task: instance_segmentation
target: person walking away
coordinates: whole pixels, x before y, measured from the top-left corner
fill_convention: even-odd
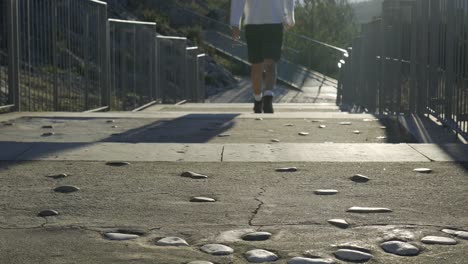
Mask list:
[[[230,24],[232,28],[232,37],[237,40],[240,39],[241,29],[242,24],[244,25],[246,38],[248,49],[248,60],[251,64],[251,77],[254,100],[254,113],[273,113],[273,89],[276,85],[277,71],[277,63],[281,57],[281,52],[283,41],[283,32],[288,29],[294,26],[295,22],[294,13],[294,0],[231,0],[231,9]],[[262,94],[263,74],[265,70],[265,89]],[[243,24],[240,22],[244,14]]]

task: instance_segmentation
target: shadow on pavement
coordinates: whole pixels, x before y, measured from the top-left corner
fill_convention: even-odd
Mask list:
[[[122,133],[115,134],[106,139],[101,142],[145,143],[205,143],[218,136],[231,128],[235,125],[235,118],[240,114],[190,114],[182,117],[170,120],[165,120],[157,121],[151,124],[126,131]]]
[[[240,114],[189,114],[179,118],[171,119],[159,120],[149,124],[131,129],[125,131],[117,134],[112,134],[105,138],[94,140],[79,142],[54,140],[42,141],[19,141],[4,139],[0,139],[0,160],[5,161],[33,160],[46,157],[52,160],[57,154],[77,149],[85,148],[96,143],[115,143],[113,142],[125,143],[205,143],[225,132],[235,125],[235,118]],[[83,127],[87,126],[86,121],[95,120],[106,120],[109,118],[81,118],[69,117],[52,118],[46,117],[48,119],[66,123],[66,120],[75,120],[83,121]],[[88,133],[94,133],[91,128]],[[39,123],[36,127],[40,128]]]

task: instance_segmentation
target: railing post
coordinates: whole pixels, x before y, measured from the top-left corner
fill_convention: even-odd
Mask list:
[[[107,17],[107,4],[100,7],[99,14],[100,19],[99,24],[101,28],[100,44],[101,66],[101,101],[101,106],[108,106],[108,111],[112,110],[111,109],[110,74],[109,66],[110,68],[110,38],[109,23]]]
[[[417,3],[412,1],[411,6],[411,36],[410,66],[409,95],[410,96],[409,101],[409,109],[410,113],[414,113],[417,111],[417,107],[418,103],[416,99],[418,95],[418,90],[417,73],[418,65],[421,66],[421,65],[418,61],[418,55],[417,57],[418,47],[417,43],[418,37],[418,30],[419,30],[418,26],[419,20],[418,22]]]
[[[197,80],[198,86],[197,84],[198,90],[198,94],[197,101],[203,103],[205,99],[206,94],[205,79],[205,63],[206,55],[204,54],[198,54],[196,60],[197,58],[197,74],[198,72]]]
[[[402,79],[403,59],[402,53],[403,41],[402,35],[403,33],[403,19],[405,19],[403,7],[400,2],[397,2],[397,6],[393,13],[393,17],[392,18],[394,27],[395,39],[396,44],[394,48],[395,48],[395,52],[394,56],[397,61],[395,61],[395,72],[394,79],[395,87],[392,89],[394,92],[395,101],[393,105],[393,112],[398,115],[401,113],[402,105],[402,85],[403,77]]]
[[[58,60],[57,51],[58,53],[57,36],[58,32],[57,25],[58,21],[57,18],[57,3],[56,1],[52,1],[52,36],[52,52],[53,74],[53,107],[54,111],[60,111],[59,107],[58,74]]]
[[[445,50],[446,64],[446,68],[445,70],[446,74],[445,97],[445,109],[446,119],[453,120],[454,99],[455,81],[455,67],[454,63],[455,51],[455,39],[457,38],[455,33],[455,29],[457,25],[455,21],[456,13],[455,2],[448,0],[447,3],[446,15],[447,19],[446,28],[446,45]],[[457,109],[455,109],[456,114],[457,113]]]
[[[424,115],[426,112],[426,108],[428,105],[428,71],[429,59],[427,55],[428,54],[429,38],[429,27],[428,23],[429,19],[429,0],[419,0],[418,3],[420,6],[421,17],[420,18],[420,23],[422,27],[420,31],[421,37],[419,43],[418,42],[419,50],[420,65],[419,67],[420,71],[418,85],[419,90],[418,95],[418,104],[417,113],[420,115]]]
[[[21,98],[19,78],[19,71],[20,59],[19,48],[20,50],[19,27],[18,0],[7,0],[7,10],[8,16],[7,20],[8,26],[8,64],[9,98],[9,103],[15,105],[14,110],[17,111],[21,111]]]
[[[90,106],[89,103],[90,78],[89,71],[90,73],[90,63],[89,48],[88,44],[90,39],[90,35],[89,31],[90,27],[89,18],[89,14],[87,13],[85,14],[85,18],[84,39],[85,37],[84,44],[85,42],[84,49],[84,72],[85,92],[85,96],[84,101],[85,99],[84,110],[88,110]]]
[[[429,105],[430,110],[434,111],[438,111],[440,108],[441,101],[438,94],[438,74],[439,59],[438,55],[439,47],[439,34],[440,30],[439,19],[439,0],[429,0],[430,4],[430,9],[431,11],[429,24],[430,26],[430,37],[429,41],[430,45],[429,56],[429,69],[430,73],[429,82]]]

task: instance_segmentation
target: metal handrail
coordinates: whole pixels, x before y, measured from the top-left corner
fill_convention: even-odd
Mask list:
[[[292,35],[299,38],[309,41],[340,52],[344,54],[348,54],[348,50],[317,40],[316,40],[307,36],[291,32],[287,32],[284,34],[288,35]],[[175,6],[179,9],[185,12],[187,12],[199,17],[215,23],[221,26],[223,26],[227,28],[231,28],[231,25],[224,23],[212,18],[205,16],[204,16],[186,8],[179,5],[180,4],[176,4],[173,6]]]

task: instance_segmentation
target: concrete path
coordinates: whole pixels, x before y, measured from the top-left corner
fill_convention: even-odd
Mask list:
[[[264,249],[275,253],[280,259],[268,263],[285,264],[295,257],[320,257],[331,261],[321,263],[349,263],[340,255],[339,250],[357,250],[357,254],[372,254],[368,263],[425,263],[466,263],[468,243],[462,231],[468,231],[468,149],[466,144],[420,144],[417,137],[407,131],[394,120],[365,114],[345,114],[330,104],[278,104],[274,115],[255,115],[250,113],[251,104],[222,104],[204,105],[188,104],[181,106],[156,106],[137,113],[15,113],[0,116],[0,263],[137,263],[186,264],[197,260],[220,264],[249,264],[244,254],[253,249]],[[380,244],[388,240],[405,241],[418,249],[417,256],[399,256],[385,251]],[[213,243],[223,244],[233,249],[233,255],[215,256],[203,252],[200,247]],[[265,241],[245,241],[241,236],[254,231],[266,231],[273,235]],[[189,246],[157,246],[159,239],[174,236],[185,240]],[[452,239],[456,245],[435,245],[424,242],[426,236],[439,236]],[[369,207],[389,210],[384,213],[352,213],[350,207]],[[186,171],[207,175],[206,180],[180,176]],[[109,233],[118,233],[133,239],[123,241],[111,240]],[[341,228],[329,223],[331,219],[345,220],[349,226]],[[194,197],[213,198],[214,202],[201,203],[191,202]],[[369,182],[352,181],[357,174],[369,177]],[[338,191],[333,195],[318,195],[320,189]],[[278,168],[295,168],[295,172],[277,172]],[[429,173],[416,172],[418,168],[431,169]],[[58,215],[40,217],[38,213]],[[75,192],[63,193],[63,189]],[[113,164],[107,162],[130,162]]]

